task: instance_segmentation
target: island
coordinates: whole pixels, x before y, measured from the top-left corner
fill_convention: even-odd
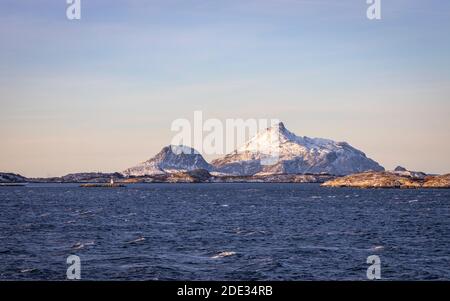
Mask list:
[[[422,177],[417,177],[405,175],[394,172],[365,172],[337,178],[327,181],[321,185],[324,187],[340,187],[363,188],[396,188],[407,189],[430,188],[450,188],[450,174],[442,175],[429,175]]]

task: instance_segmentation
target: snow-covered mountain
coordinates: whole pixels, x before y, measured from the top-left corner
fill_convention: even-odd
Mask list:
[[[234,152],[223,157],[215,160],[212,163],[216,172],[238,175],[271,174],[299,174],[310,173],[314,174],[325,173],[336,175],[344,175],[366,171],[382,171],[385,169],[376,162],[369,158],[362,152],[354,148],[345,142],[337,142],[327,139],[318,138],[300,137],[286,129],[283,123],[279,123],[259,133],[242,147]]]
[[[367,171],[384,171],[384,168],[361,152],[345,142],[336,142],[328,139],[300,137],[286,129],[283,123],[279,123],[258,133],[255,137],[248,141],[244,146],[230,154],[215,160],[210,165],[195,149],[185,146],[166,146],[154,157],[121,173],[126,176],[151,176],[204,169],[216,175],[237,175],[241,176],[256,175],[260,176],[276,174],[318,174],[345,175]]]
[[[173,145],[165,147],[154,157],[134,167],[129,168],[122,172],[125,176],[140,176],[164,174],[176,172],[190,171],[200,169],[211,170],[212,168],[196,150],[186,146],[176,146]]]

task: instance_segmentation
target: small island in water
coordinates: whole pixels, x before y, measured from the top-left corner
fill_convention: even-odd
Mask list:
[[[433,176],[426,176],[423,178],[419,178],[403,175],[393,172],[366,172],[364,173],[360,173],[337,178],[326,182],[321,185],[324,187],[341,187],[364,188],[399,188],[406,189],[429,188],[450,188],[450,174]]]

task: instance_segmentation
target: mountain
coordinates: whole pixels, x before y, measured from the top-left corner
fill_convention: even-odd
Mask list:
[[[261,176],[287,174],[317,174],[344,175],[368,171],[385,171],[378,163],[366,157],[364,153],[354,148],[345,142],[336,142],[331,140],[319,138],[300,137],[286,129],[283,123],[279,123],[259,133],[242,147],[230,154],[215,160],[210,165],[195,149],[185,146],[166,146],[154,157],[136,166],[125,170],[122,174],[129,177],[150,176],[163,175],[202,169],[212,173],[216,176],[225,176],[229,175],[242,176]]]
[[[201,154],[198,153],[195,149],[185,146],[176,146],[172,145],[165,147],[154,157],[134,167],[129,168],[122,172],[123,175],[128,176],[137,176],[160,175],[170,173],[196,170],[203,169],[208,171],[212,170],[211,165],[205,161]]]
[[[328,139],[303,137],[298,136],[286,129],[283,123],[279,123],[259,133],[242,147],[234,152],[212,162],[216,172],[235,175],[276,174],[320,174],[345,175],[367,171],[384,171],[384,168],[371,159],[366,157],[364,153],[345,142],[336,142]]]

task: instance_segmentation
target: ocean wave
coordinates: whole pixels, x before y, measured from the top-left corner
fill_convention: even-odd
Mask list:
[[[385,247],[381,245],[377,245],[379,246],[372,246],[370,249],[370,251],[380,251],[384,250]]]
[[[84,248],[84,244],[79,242],[75,243],[74,245],[72,245],[71,249],[77,250],[82,249]]]
[[[28,273],[36,271],[38,269],[32,268],[28,268],[26,269],[22,269],[21,268],[20,273]]]
[[[223,251],[225,252],[221,252],[211,257],[213,259],[217,259],[231,256],[236,255],[236,252],[230,251]]]
[[[145,241],[145,238],[144,237],[141,237],[137,238],[131,241],[128,241],[127,244],[132,244],[141,242]]]
[[[95,244],[95,242],[93,241],[89,241],[82,243],[83,242],[78,242],[72,245],[71,248],[71,249],[75,250],[79,250],[85,248],[87,246],[91,246]]]

